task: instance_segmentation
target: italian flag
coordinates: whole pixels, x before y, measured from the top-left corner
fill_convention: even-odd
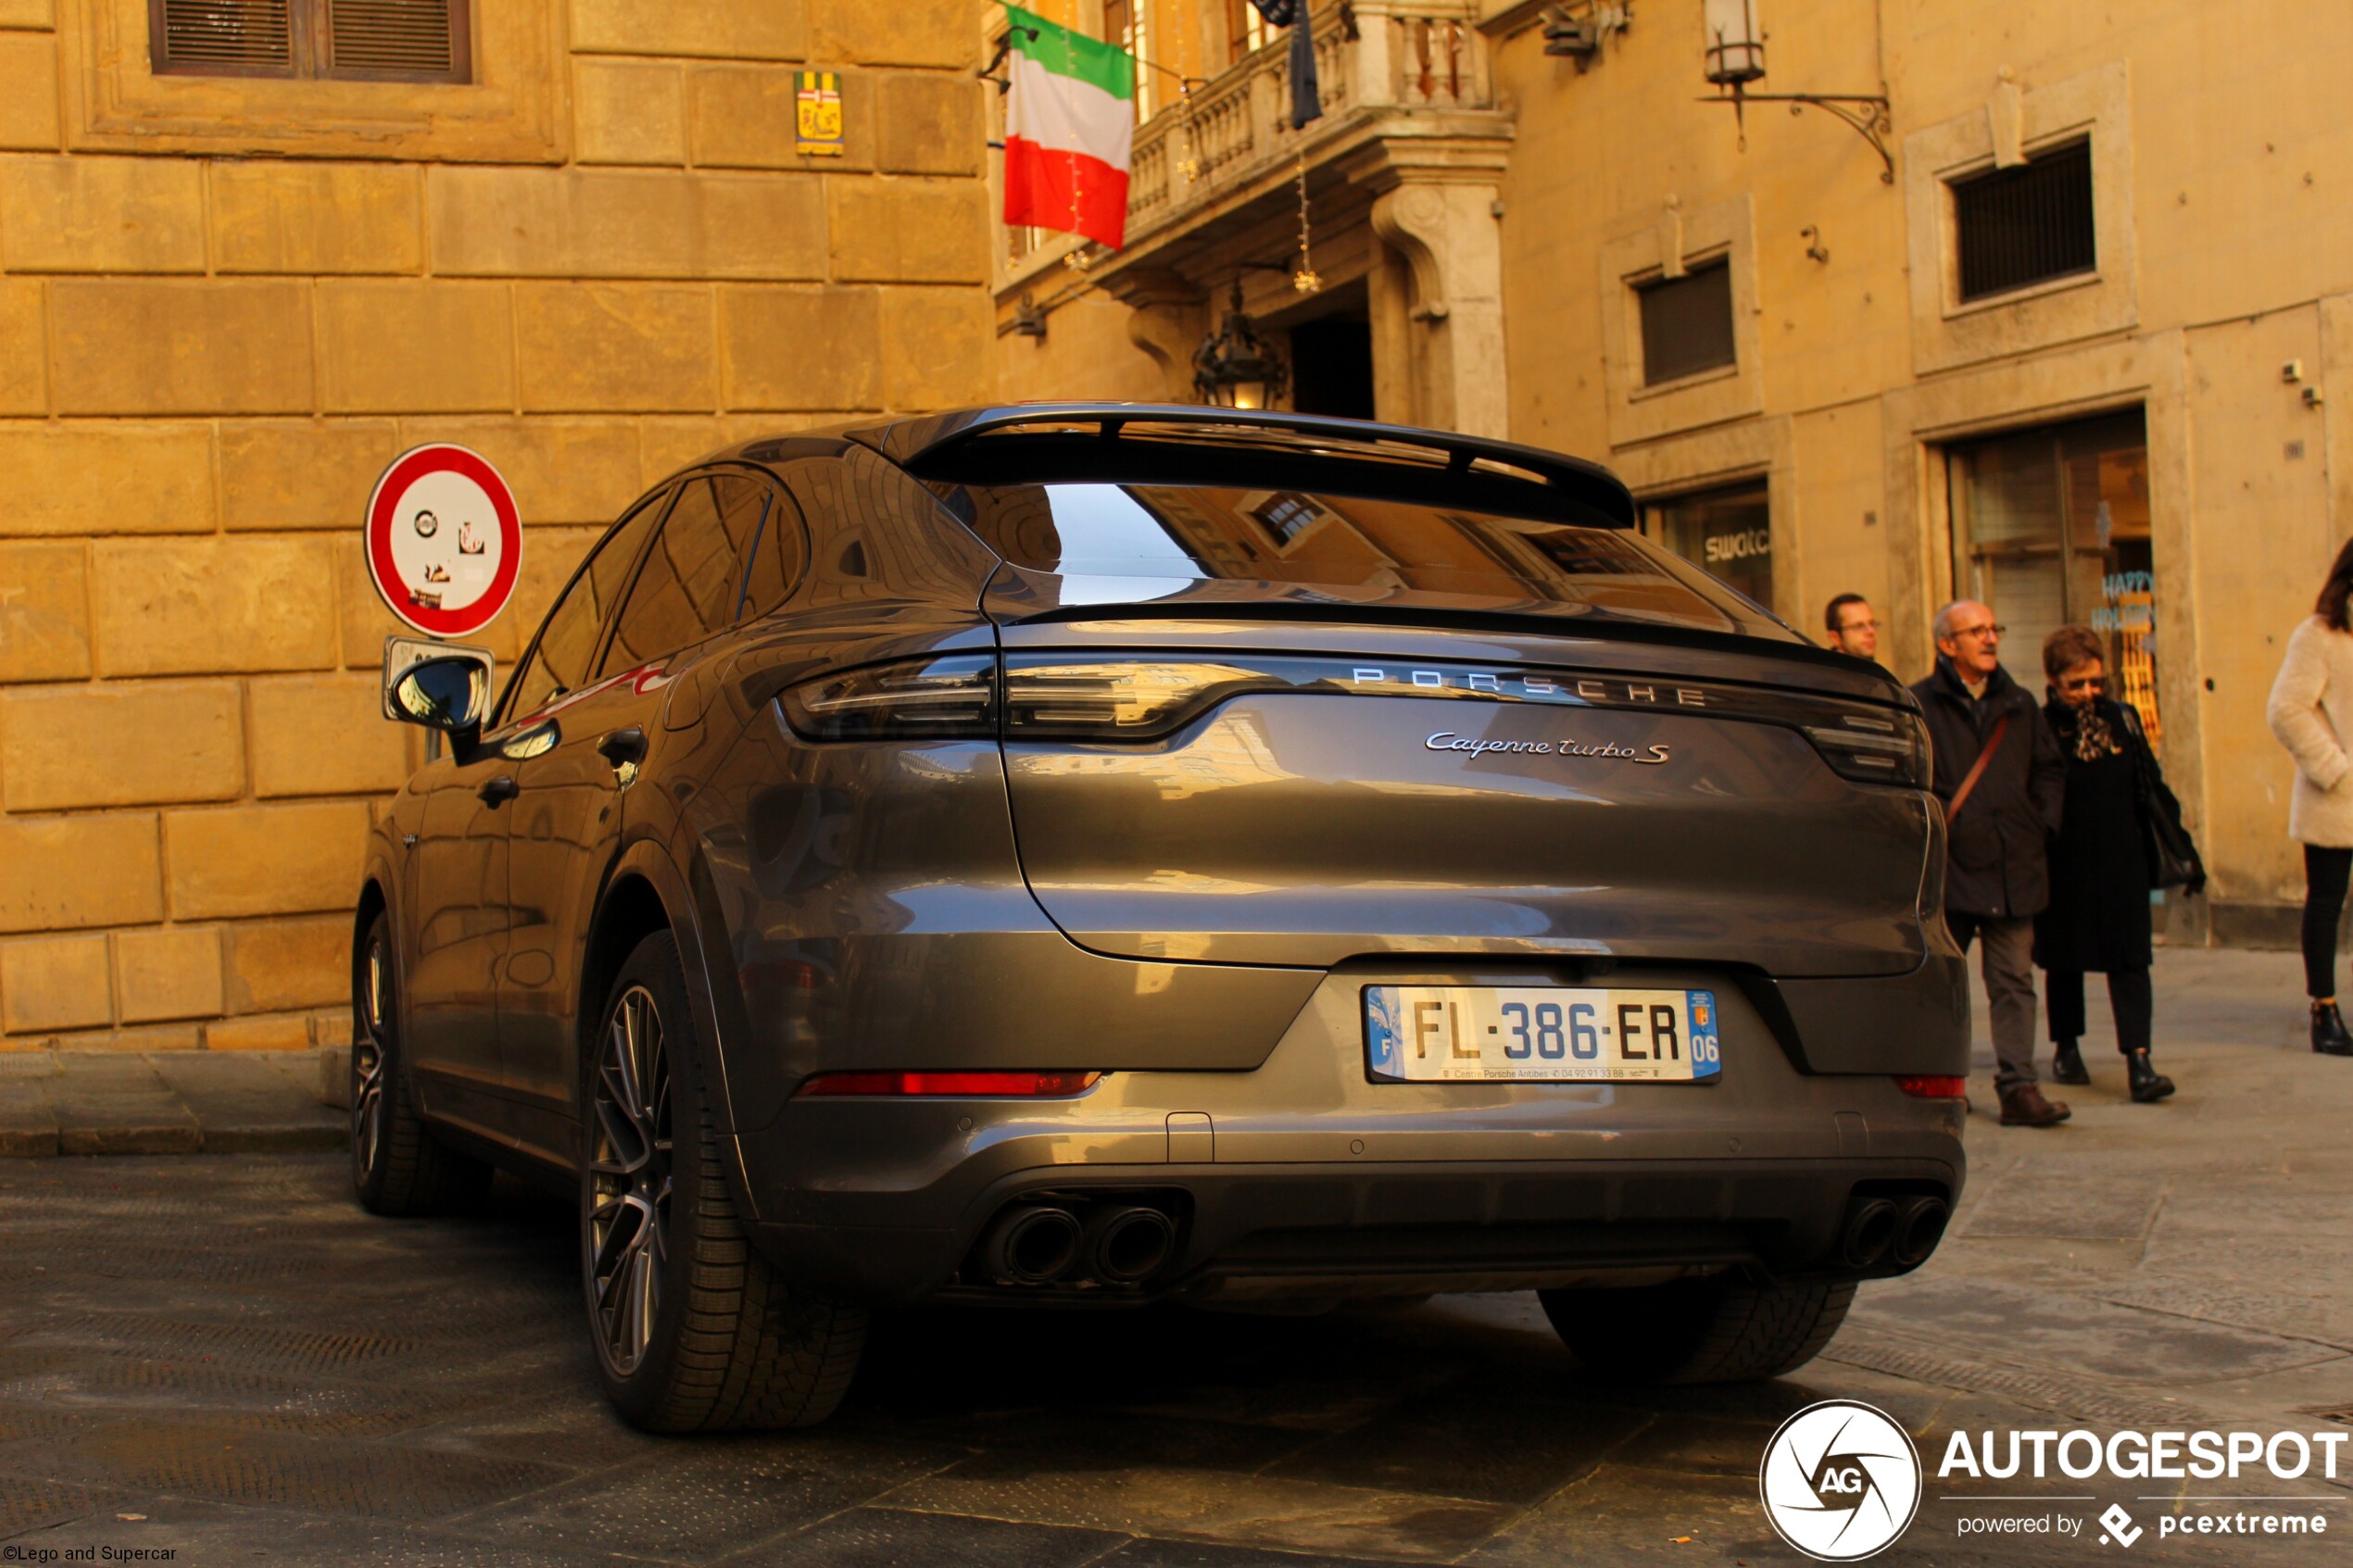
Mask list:
[[[1116,250],[1123,245],[1134,119],[1134,61],[1125,51],[1008,4],[1012,27],[1005,158],[1005,222],[1077,233]]]

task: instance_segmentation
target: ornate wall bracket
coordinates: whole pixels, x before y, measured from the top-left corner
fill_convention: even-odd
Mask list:
[[[1893,184],[1894,181],[1893,156],[1886,139],[1892,130],[1889,99],[1884,95],[1748,93],[1736,82],[1729,93],[1695,100],[1702,103],[1730,105],[1742,130],[1742,144],[1744,150],[1744,107],[1750,103],[1788,103],[1794,116],[1809,107],[1832,116],[1860,134],[1882,160],[1881,183]]]

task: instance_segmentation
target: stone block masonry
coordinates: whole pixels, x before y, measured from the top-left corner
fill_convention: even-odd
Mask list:
[[[452,440],[485,453],[515,487],[526,527],[526,561],[514,606],[478,639],[509,669],[598,533],[652,482],[724,443],[863,413],[927,411],[993,395],[979,31],[964,0],[876,6],[869,0],[522,0],[476,11],[476,82],[451,86],[152,77],[142,7],[95,0],[0,0],[0,468],[12,477],[0,507],[0,1050],[283,1052],[348,1044],[350,911],[368,826],[423,757],[422,734],[381,721],[373,672],[394,620],[374,598],[357,546],[361,508],[383,465],[411,445]],[[836,71],[847,118],[844,157],[805,157],[794,149],[796,71]]]

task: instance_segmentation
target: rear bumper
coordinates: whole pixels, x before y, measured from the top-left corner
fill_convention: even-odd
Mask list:
[[[1291,1301],[1428,1292],[1536,1288],[1582,1284],[1638,1283],[1734,1266],[1781,1275],[1856,1275],[1837,1257],[1841,1230],[1857,1193],[1958,1197],[1960,1167],[1933,1158],[1782,1161],[1713,1160],[1324,1167],[1275,1164],[1094,1166],[1028,1170],[986,1187],[946,1226],[764,1223],[756,1228],[761,1247],[796,1277],[877,1303],[955,1297],[1011,1305],[1117,1306],[1161,1298]],[[1085,1205],[1115,1198],[1157,1201],[1178,1220],[1176,1256],[1157,1278],[1134,1290],[1025,1290],[992,1285],[974,1255],[990,1218],[1011,1205],[1050,1198]]]
[[[1803,1073],[1750,999],[1703,970],[1646,969],[1645,984],[1713,985],[1718,997],[1725,1067],[1716,1081],[1692,1084],[1372,1084],[1365,1072],[1360,995],[1364,984],[1511,984],[1548,977],[1380,965],[1330,974],[1256,1071],[1115,1073],[1081,1098],[1058,1101],[795,1098],[768,1129],[736,1141],[761,1245],[797,1278],[879,1302],[977,1293],[1008,1298],[975,1264],[975,1248],[1006,1206],[1066,1195],[1078,1211],[1114,1194],[1159,1205],[1178,1222],[1174,1256],[1142,1287],[1094,1294],[1047,1291],[1036,1298],[1130,1300],[1164,1297],[1293,1297],[1523,1287],[1743,1265],[1779,1274],[1840,1273],[1838,1236],[1858,1191],[1958,1198],[1964,1176],[1961,1103],[1906,1098],[1886,1073]]]

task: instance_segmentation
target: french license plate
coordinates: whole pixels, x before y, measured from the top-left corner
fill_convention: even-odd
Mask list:
[[[1377,1080],[1417,1082],[1476,1082],[1692,1081],[1713,1078],[1720,1070],[1718,1012],[1713,993],[1705,990],[1532,987],[1372,986],[1364,989],[1369,1073]]]

